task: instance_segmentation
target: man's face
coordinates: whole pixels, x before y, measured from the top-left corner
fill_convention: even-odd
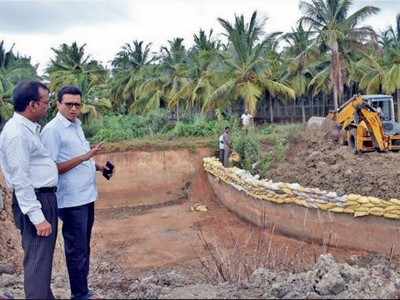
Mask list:
[[[33,103],[32,110],[35,121],[38,121],[46,116],[48,111],[49,105],[49,92],[45,89],[39,87],[39,101],[34,101]]]
[[[81,95],[64,94],[62,98],[62,101],[57,103],[57,106],[60,113],[66,118],[70,121],[73,122],[76,120],[79,115],[81,111]]]

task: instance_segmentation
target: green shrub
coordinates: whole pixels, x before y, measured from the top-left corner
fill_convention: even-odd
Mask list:
[[[96,143],[102,141],[111,142],[115,142],[132,139],[139,138],[146,136],[152,136],[162,134],[168,131],[169,126],[168,121],[168,113],[164,110],[158,110],[149,113],[145,116],[133,115],[107,115],[100,120],[91,121],[90,124],[86,124],[84,128],[85,132],[92,142]]]
[[[253,170],[253,165],[260,160],[260,153],[261,149],[260,144],[256,137],[251,134],[237,133],[233,135],[233,149],[239,154],[241,159],[240,164],[241,168],[251,171]]]
[[[218,133],[217,121],[213,120],[208,120],[202,116],[195,116],[193,121],[185,122],[180,121],[176,123],[175,127],[172,132],[172,135],[178,137],[187,137],[191,136],[196,137],[212,136]]]
[[[168,131],[168,127],[169,120],[168,115],[168,111],[164,109],[158,109],[160,110],[155,110],[150,112],[146,115],[145,116],[145,125],[147,128],[149,134],[151,135],[155,135],[164,133]]]
[[[265,178],[266,177],[269,170],[274,159],[273,152],[271,151],[269,151],[261,160],[256,169],[257,169],[257,173],[260,174],[261,178]]]

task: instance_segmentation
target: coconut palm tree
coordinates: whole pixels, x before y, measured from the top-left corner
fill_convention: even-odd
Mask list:
[[[362,20],[369,16],[379,12],[379,8],[371,6],[365,6],[350,15],[349,12],[352,5],[352,0],[304,0],[300,2],[300,8],[303,13],[300,21],[310,25],[317,34],[317,43],[322,47],[326,47],[329,51],[331,60],[330,75],[330,79],[333,90],[333,97],[335,109],[338,108],[343,91],[343,85],[345,81],[346,73],[346,67],[344,61],[344,51],[350,49],[359,49],[368,38],[374,37],[374,33],[372,29],[368,27],[357,27]]]
[[[293,28],[291,32],[285,34],[281,37],[288,45],[284,50],[284,55],[287,62],[287,67],[283,79],[295,92],[297,100],[302,104],[302,116],[303,124],[306,120],[305,107],[304,105],[306,96],[309,90],[309,85],[312,78],[312,72],[309,67],[316,61],[317,61],[319,56],[316,49],[313,46],[313,33],[311,28],[305,29],[301,21],[299,22],[296,28]]]
[[[100,111],[111,109],[111,104],[106,94],[106,84],[108,77],[108,71],[98,62],[85,53],[86,44],[79,46],[75,41],[70,45],[63,43],[57,48],[51,48],[55,54],[55,57],[46,69],[47,76],[50,82],[50,90],[54,92],[58,91],[63,85],[71,84],[79,86],[82,92],[82,100],[84,104],[82,108],[83,122],[89,122],[92,118],[96,118],[100,116]]]
[[[396,47],[399,48],[400,46],[400,12],[396,17],[396,26],[394,27],[390,26],[388,30],[386,32],[385,30],[384,36],[388,38],[388,46],[392,47]]]
[[[126,43],[116,55],[112,62],[113,72],[113,77],[110,82],[110,93],[112,102],[116,109],[117,110],[124,113],[128,112],[131,107],[137,99],[137,88],[145,81],[144,74],[146,72],[144,69],[151,65],[155,58],[151,56],[151,44],[149,43],[145,45],[143,41],[134,40],[131,44]]]
[[[385,58],[386,63],[389,67],[389,70],[387,74],[387,80],[384,87],[388,93],[396,93],[397,108],[397,112],[398,120],[400,120],[400,13],[396,17],[396,27],[390,27],[387,32],[387,34],[390,38],[390,43],[389,41],[388,47],[384,48]]]
[[[216,41],[212,35],[214,30],[210,30],[207,36],[204,30],[200,29],[199,33],[194,35],[194,47],[189,51],[188,58],[189,71],[192,82],[192,92],[188,102],[190,108],[192,109],[199,110],[211,95],[215,88],[215,69],[218,56],[218,52],[221,46],[219,41]]]
[[[0,46],[0,125],[12,115],[13,111],[13,107],[11,101],[12,92],[15,86],[15,84],[21,80],[32,79],[39,79],[37,72],[37,66],[32,66],[30,57],[26,57],[14,54],[13,51],[14,45],[8,50],[5,49],[4,41],[0,41]]]
[[[190,98],[192,91],[192,81],[190,77],[190,67],[188,64],[187,52],[183,44],[183,38],[176,38],[168,41],[169,47],[161,47],[161,63],[162,77],[166,80],[164,85],[167,92],[166,96],[169,107],[175,109],[177,120],[180,118],[180,109],[183,103],[183,106],[188,105],[188,99]]]
[[[61,44],[59,48],[51,48],[55,54],[55,59],[51,59],[51,62],[46,70],[50,83],[50,91],[58,91],[64,84],[72,84],[79,85],[84,82],[90,82],[91,85],[95,85],[104,83],[107,77],[107,71],[101,64],[94,60],[88,55],[86,55],[85,50],[86,44],[79,47],[75,41],[71,45]],[[85,100],[91,98],[90,89],[85,89],[83,96]]]
[[[383,48],[377,51],[371,49],[367,52],[362,52],[362,57],[355,65],[355,77],[360,83],[360,87],[367,93],[380,93],[395,94],[398,108],[397,113],[398,120],[400,120],[400,39],[400,13],[396,18],[396,29],[391,27],[380,35],[380,44]]]
[[[222,68],[218,75],[222,79],[209,99],[204,105],[206,108],[215,106],[218,103],[228,103],[233,100],[239,99],[243,99],[246,107],[253,115],[256,111],[257,103],[265,90],[273,94],[282,94],[289,97],[294,98],[294,91],[285,85],[272,79],[267,68],[268,62],[265,58],[265,47],[268,42],[268,37],[262,40],[263,32],[262,30],[265,20],[257,21],[257,12],[253,12],[251,17],[249,23],[245,22],[243,15],[239,16],[235,16],[235,21],[233,24],[226,20],[218,18],[219,22],[225,30],[224,34],[228,39],[228,44],[225,51],[221,54]]]

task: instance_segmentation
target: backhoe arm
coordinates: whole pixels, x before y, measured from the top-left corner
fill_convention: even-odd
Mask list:
[[[360,96],[355,96],[350,99],[344,103],[341,107],[339,107],[336,113],[334,118],[337,123],[344,129],[346,129],[350,124],[354,122],[354,118],[356,114],[359,107],[364,103],[364,99]]]
[[[388,148],[388,144],[383,128],[383,124],[380,117],[378,112],[377,112],[367,104],[360,107],[359,114],[362,120],[364,121],[373,140],[375,147],[378,147],[380,151],[386,151]]]

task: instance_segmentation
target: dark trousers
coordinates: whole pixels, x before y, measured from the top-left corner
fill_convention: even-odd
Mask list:
[[[224,164],[224,149],[219,149],[219,159],[222,164]]]
[[[16,226],[20,230],[22,239],[22,245],[24,252],[24,258],[23,262],[24,270],[24,285],[25,297],[28,299],[55,299],[51,290],[51,278],[53,257],[57,235],[57,227],[58,223],[57,212],[57,200],[54,192],[36,192],[37,199],[42,204],[42,211],[46,219],[52,225],[52,232],[50,236],[46,237],[38,236],[35,227],[27,215],[22,214],[14,193],[13,196],[12,207]]]
[[[64,246],[67,266],[71,290],[71,297],[77,299],[87,299],[88,295],[88,280],[90,257],[90,245],[91,233],[94,221],[94,202],[80,206],[59,209],[59,216],[63,223],[62,232],[64,240]]]

